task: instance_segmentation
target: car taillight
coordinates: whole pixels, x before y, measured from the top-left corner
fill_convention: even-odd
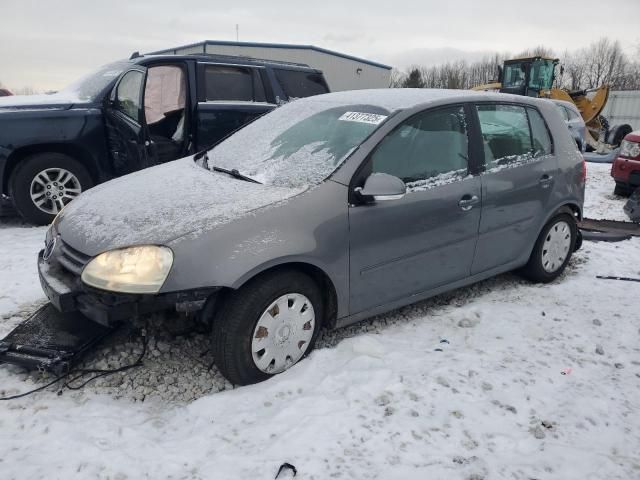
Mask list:
[[[587,174],[587,170],[586,161],[583,157],[582,168],[581,181],[582,183],[586,183]]]

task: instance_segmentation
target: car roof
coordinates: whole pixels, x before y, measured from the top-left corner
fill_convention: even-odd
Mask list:
[[[293,70],[316,72],[320,72],[306,64],[282,61],[276,60],[262,59],[244,56],[238,56],[211,54],[195,53],[197,54],[177,54],[141,55],[131,59],[133,62],[141,64],[150,61],[166,61],[195,60],[199,62],[219,63],[239,65],[262,66],[268,66]]]
[[[468,90],[438,89],[404,88],[386,88],[384,89],[370,89],[343,91],[308,97],[303,100],[311,102],[320,102],[342,104],[356,104],[377,106],[391,112],[437,103],[476,102],[504,102],[534,105],[540,105],[541,99],[501,93],[479,92]]]

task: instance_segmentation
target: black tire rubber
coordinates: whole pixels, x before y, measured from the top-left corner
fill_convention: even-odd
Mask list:
[[[38,225],[48,225],[56,216],[42,211],[31,201],[30,190],[32,179],[40,172],[48,168],[63,168],[74,174],[80,183],[82,192],[92,187],[94,183],[87,169],[78,161],[68,155],[52,152],[35,154],[24,158],[14,170],[9,182],[9,194],[19,214],[29,222]]]
[[[548,283],[554,280],[563,273],[575,249],[578,228],[575,217],[568,213],[560,213],[552,218],[543,228],[536,242],[528,262],[521,270],[521,274],[532,282],[541,283]],[[561,266],[554,272],[546,272],[542,264],[542,250],[544,242],[551,228],[560,220],[565,221],[569,224],[571,231],[571,241],[567,257]]]
[[[304,273],[293,270],[279,270],[256,277],[226,298],[222,307],[215,316],[213,321],[212,348],[215,363],[225,378],[235,385],[247,385],[261,382],[273,376],[258,369],[254,363],[251,351],[251,337],[260,316],[273,300],[287,293],[299,293],[306,296],[312,303],[316,319],[314,333],[303,359],[312,351],[324,319],[324,303],[319,289],[315,281]]]
[[[633,188],[627,186],[623,184],[619,184],[617,183],[614,188],[614,192],[613,190],[614,195],[625,197],[629,197],[633,191]]]

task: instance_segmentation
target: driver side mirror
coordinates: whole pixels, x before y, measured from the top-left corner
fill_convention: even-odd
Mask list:
[[[376,201],[396,200],[402,198],[406,193],[406,185],[400,178],[384,173],[372,173],[365,181],[364,187],[357,187],[354,191],[362,197],[372,197]]]

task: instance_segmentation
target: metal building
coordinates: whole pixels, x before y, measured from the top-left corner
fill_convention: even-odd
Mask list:
[[[628,91],[611,91],[606,105],[602,113],[608,120],[610,125],[629,124],[635,130],[640,130],[640,90],[632,90]]]
[[[280,44],[205,40],[201,42],[153,52],[149,54],[182,54],[205,53],[227,55],[242,56],[307,64],[311,67],[322,70],[331,90],[336,91],[371,88],[385,88],[389,86],[392,67],[349,55],[309,45]]]

